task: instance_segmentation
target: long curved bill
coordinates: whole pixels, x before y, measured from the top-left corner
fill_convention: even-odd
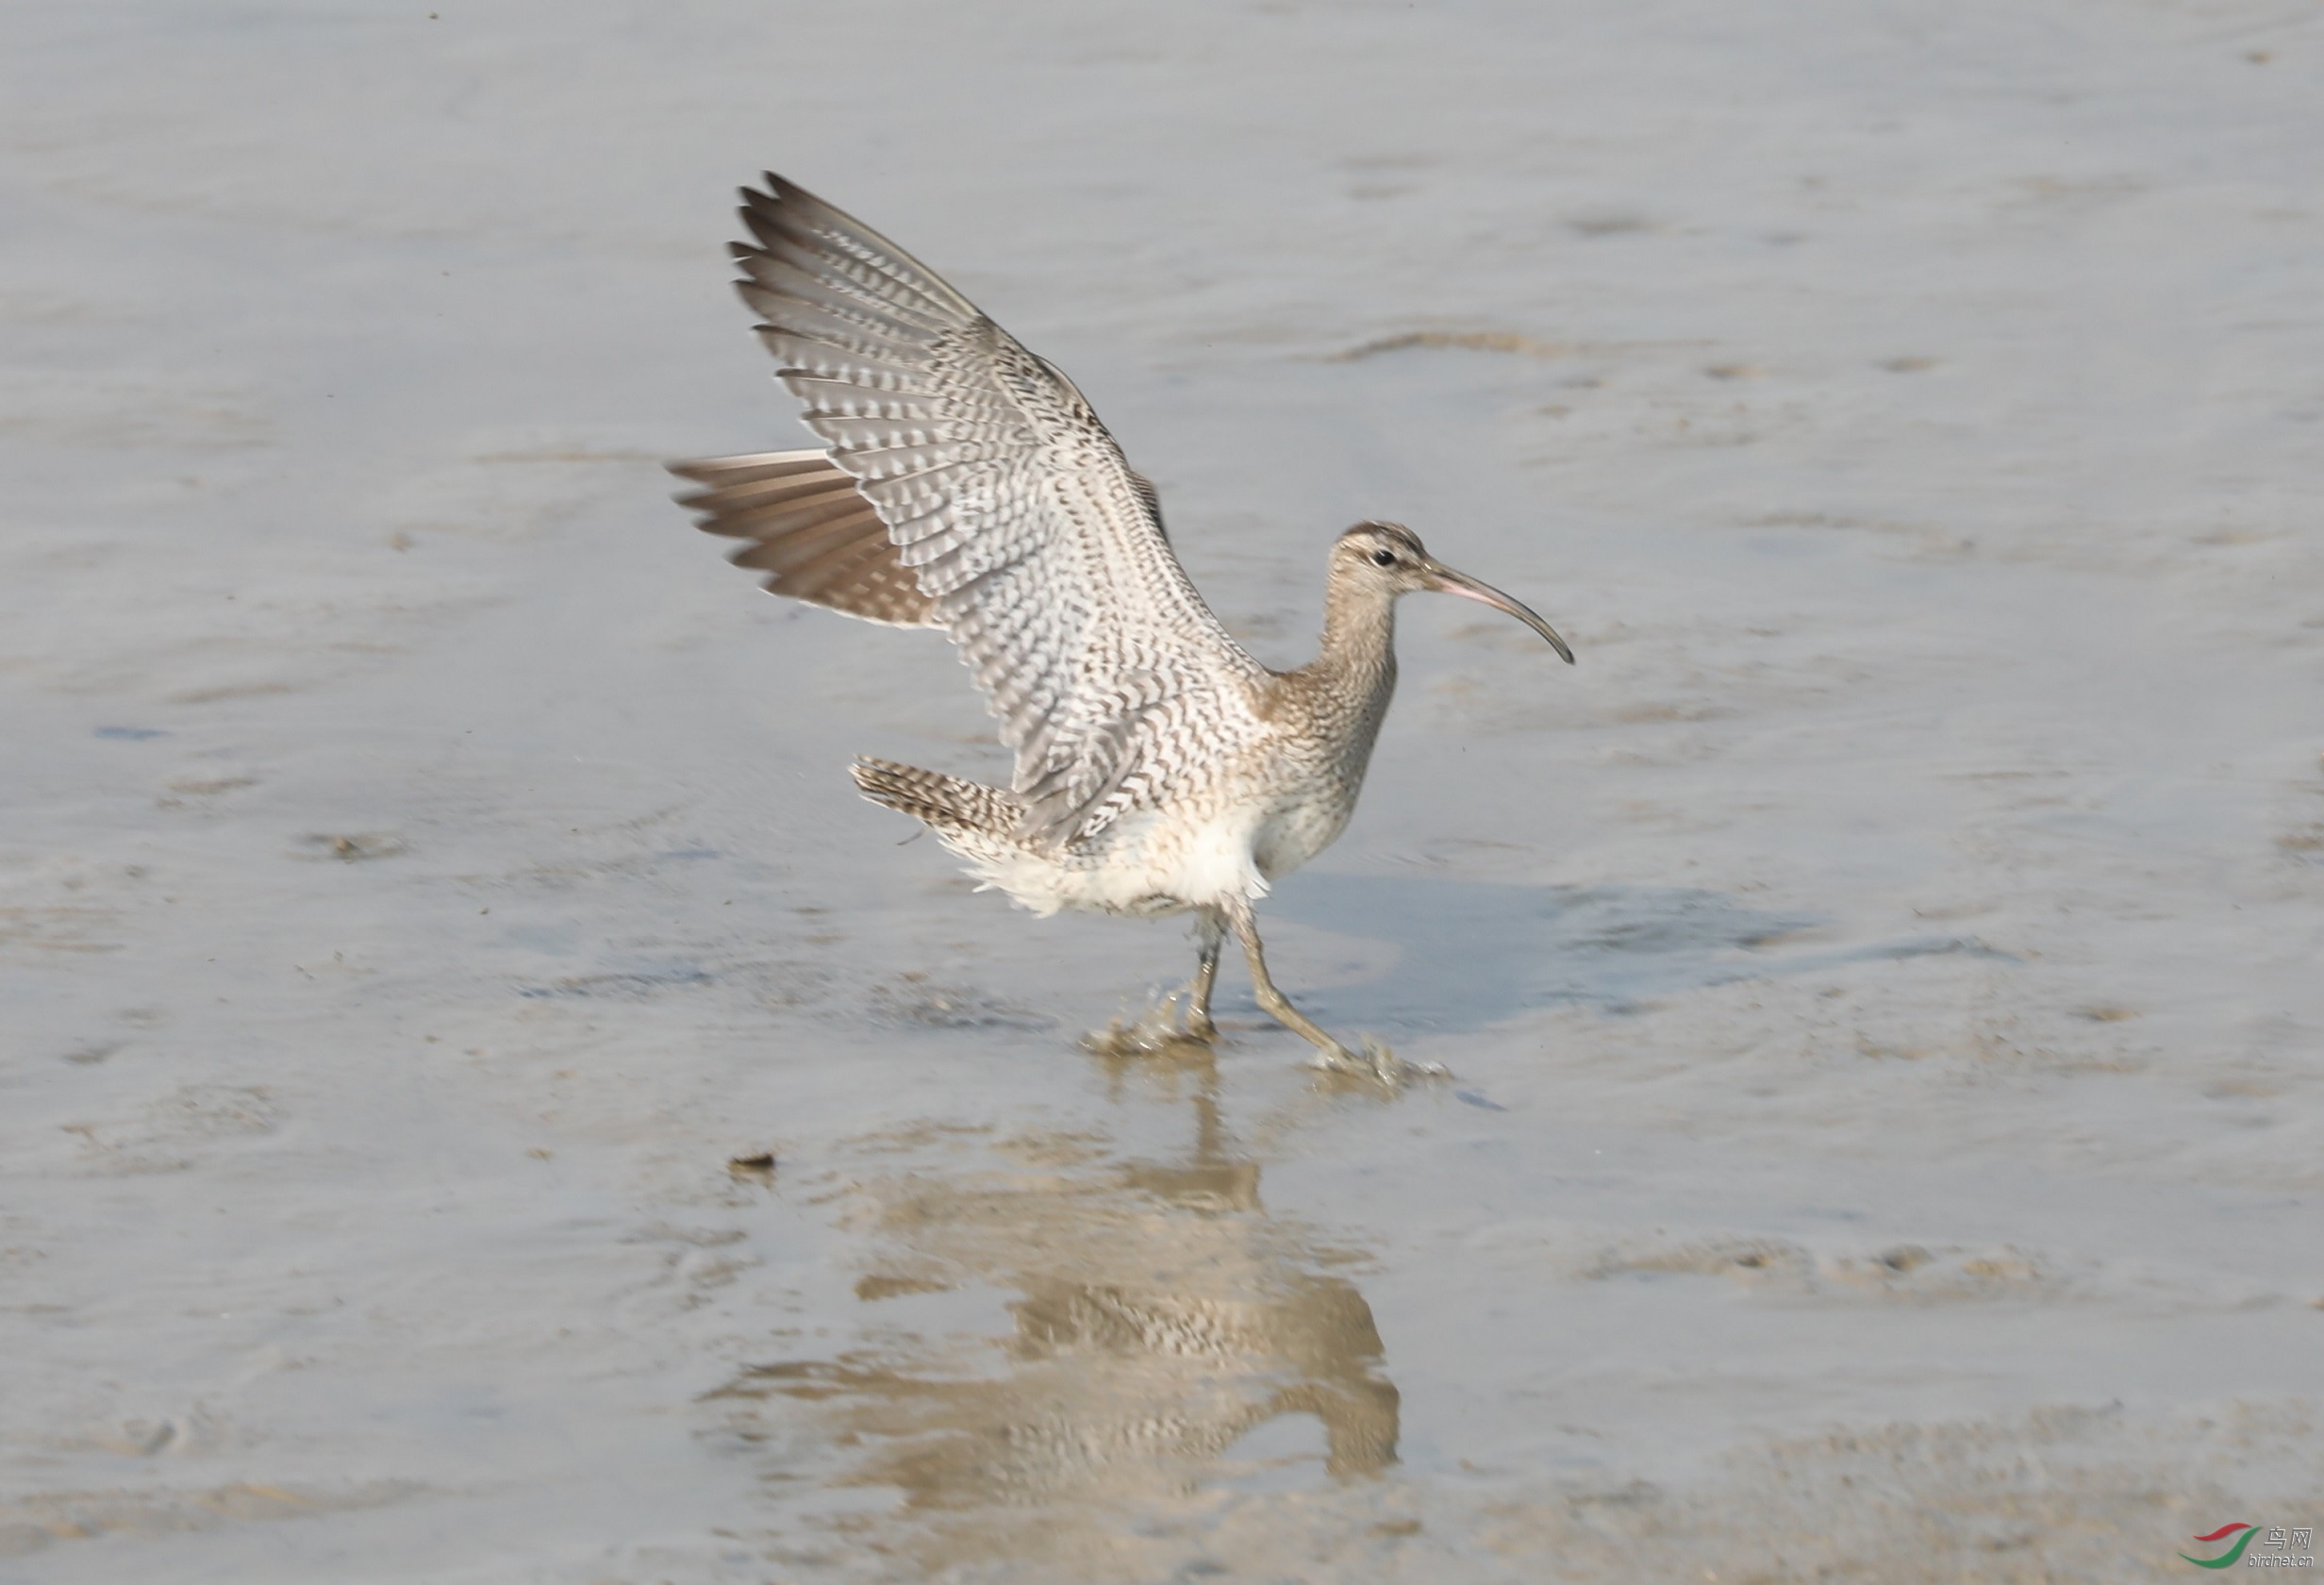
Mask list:
[[[1539,633],[1569,665],[1574,662],[1574,655],[1565,641],[1536,613],[1506,593],[1431,559],[1425,565],[1433,590],[1479,601],[1511,615]]]

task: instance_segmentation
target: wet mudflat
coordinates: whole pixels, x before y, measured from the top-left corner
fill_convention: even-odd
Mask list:
[[[2323,1480],[2323,625],[2316,535],[2324,29],[2261,5],[1725,8],[1208,8],[1195,24],[1071,8],[830,9],[17,8],[8,21],[0,453],[10,486],[1,553],[0,1580],[955,1580],[2161,1579],[2219,1525],[2313,1526]],[[1398,1097],[1315,1078],[1229,976],[1220,1048],[1111,1060],[1079,1045],[1191,965],[1176,926],[1015,915],[845,782],[856,751],[992,777],[1005,764],[945,646],[767,600],[668,504],[660,459],[802,443],[723,284],[727,189],[772,163],[898,237],[1078,380],[1162,492],[1180,554],[1233,630],[1277,665],[1305,658],[1329,537],[1359,516],[1400,518],[1574,640],[1571,672],[1489,614],[1408,604],[1402,690],[1352,832],[1264,906],[1277,974],[1318,1019],[1453,1071]]]

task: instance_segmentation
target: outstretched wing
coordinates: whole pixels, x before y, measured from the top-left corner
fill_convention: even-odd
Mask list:
[[[707,487],[677,497],[677,504],[697,513],[696,526],[706,532],[752,542],[728,556],[735,565],[766,573],[765,590],[883,625],[914,627],[942,627],[935,604],[921,592],[915,572],[904,563],[881,516],[856,487],[855,481],[821,448],[677,461],[666,464],[669,473]],[[1151,481],[1134,473],[1131,480],[1160,523],[1158,495]]]
[[[903,564],[883,519],[858,491],[855,479],[820,450],[805,450],[670,463],[670,472],[708,487],[678,498],[680,505],[700,513],[696,523],[704,531],[750,541],[729,557],[736,565],[768,573],[763,586],[770,591],[878,623],[906,626],[942,626],[911,569]]]
[[[897,556],[971,670],[1016,756],[1015,789],[1027,809],[1025,837],[1070,842],[1159,791],[1154,748],[1194,718],[1242,715],[1263,669],[1235,644],[1199,597],[1169,547],[1151,494],[1074,385],[894,244],[781,177],[768,175],[766,192],[744,189],[742,215],[756,244],[735,243],[743,298],[765,321],[757,329],[834,462],[881,517]]]

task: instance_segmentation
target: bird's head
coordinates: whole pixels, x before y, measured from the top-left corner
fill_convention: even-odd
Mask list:
[[[1388,599],[1412,592],[1438,592],[1476,600],[1511,615],[1539,633],[1569,664],[1575,659],[1569,645],[1541,617],[1507,594],[1442,564],[1429,556],[1418,536],[1401,525],[1369,521],[1346,530],[1334,548],[1333,579]]]

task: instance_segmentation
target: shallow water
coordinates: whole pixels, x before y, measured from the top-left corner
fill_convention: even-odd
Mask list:
[[[2313,1526],[2324,1483],[2318,699],[2319,27],[2261,5],[1212,7],[1167,21],[1057,4],[996,12],[902,3],[868,8],[17,6],[7,17],[0,449],[12,489],[1,551],[0,1580],[951,1581],[2164,1578],[2218,1525]],[[1219,1050],[1106,1059],[1078,1043],[1173,989],[1193,957],[1179,926],[1017,915],[846,784],[857,751],[995,776],[1005,765],[945,646],[761,597],[670,507],[660,459],[801,443],[722,279],[728,189],[772,162],[901,239],[1077,379],[1163,492],[1176,544],[1230,626],[1274,664],[1303,659],[1331,534],[1388,516],[1556,623],[1581,664],[1471,608],[1405,603],[1403,687],[1352,831],[1261,909],[1277,976],[1325,1026],[1452,1070],[1402,1094],[1317,1077],[1228,968]]]

